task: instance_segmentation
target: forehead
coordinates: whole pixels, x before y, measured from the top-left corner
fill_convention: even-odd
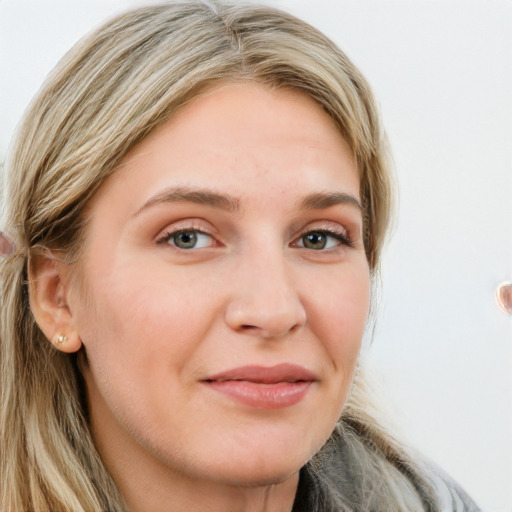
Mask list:
[[[135,199],[141,192],[140,184],[147,195],[156,194],[177,179],[180,186],[195,187],[213,186],[243,197],[249,185],[263,191],[268,184],[284,193],[295,189],[300,196],[300,188],[335,189],[342,187],[358,197],[359,191],[359,180],[356,163],[351,151],[334,122],[316,102],[303,92],[291,89],[272,89],[263,85],[247,81],[221,84],[199,95],[182,108],[168,121],[156,129],[124,157],[119,167],[100,189],[98,196],[103,196],[115,185],[124,187],[127,194]],[[133,175],[138,175],[139,184],[129,195],[128,187]]]

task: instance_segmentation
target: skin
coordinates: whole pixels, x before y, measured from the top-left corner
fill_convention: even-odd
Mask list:
[[[57,304],[41,322],[50,340],[63,331],[70,340],[57,348],[70,352],[84,346],[89,361],[85,376],[92,434],[101,456],[133,512],[180,511],[291,511],[300,468],[319,450],[332,431],[350,391],[369,307],[369,269],[363,248],[358,169],[350,151],[330,117],[308,96],[295,90],[274,90],[249,82],[223,84],[196,98],[127,154],[118,170],[104,183],[89,205],[85,248],[79,270],[57,263],[39,265],[39,278],[50,276],[35,296]],[[248,406],[205,385],[205,378],[244,365],[270,366],[289,362],[309,370],[316,377],[299,403],[273,409]],[[338,193],[332,204],[304,200],[314,194]],[[197,245],[186,249],[175,246],[197,233]],[[178,230],[188,230],[184,237],[174,236]],[[224,199],[211,199],[211,193],[222,194]],[[70,278],[79,271],[81,284]]]

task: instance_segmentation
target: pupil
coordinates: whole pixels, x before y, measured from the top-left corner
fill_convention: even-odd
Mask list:
[[[305,247],[312,249],[321,249],[325,248],[327,239],[325,235],[321,233],[310,233],[304,237],[303,241]]]
[[[196,245],[197,241],[197,234],[193,232],[184,232],[177,234],[173,237],[175,245],[180,248],[189,249],[187,248],[192,248]]]

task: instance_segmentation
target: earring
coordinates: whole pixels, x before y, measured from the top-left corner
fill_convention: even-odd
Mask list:
[[[56,338],[55,345],[59,346],[66,342],[68,339],[68,337],[62,334],[59,334]]]

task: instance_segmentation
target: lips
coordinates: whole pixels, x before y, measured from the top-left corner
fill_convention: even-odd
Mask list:
[[[220,393],[243,405],[263,409],[275,409],[289,407],[298,403],[304,399],[313,383],[318,380],[313,373],[300,366],[292,364],[281,364],[272,367],[254,366],[246,366],[232,369],[209,377],[202,382],[210,389]]]

